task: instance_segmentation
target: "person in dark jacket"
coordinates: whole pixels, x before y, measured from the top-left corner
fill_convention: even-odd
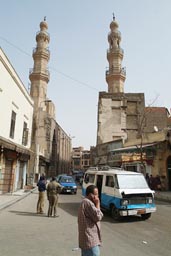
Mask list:
[[[37,184],[38,188],[39,194],[37,205],[37,211],[38,215],[40,212],[40,214],[44,213],[44,206],[45,198],[46,184],[45,177],[43,176],[41,176]]]

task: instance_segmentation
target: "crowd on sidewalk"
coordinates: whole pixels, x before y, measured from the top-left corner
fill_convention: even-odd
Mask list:
[[[146,175],[146,180],[149,186],[152,190],[159,191],[166,191],[167,186],[166,181],[166,177],[164,176],[155,175],[157,176],[150,175],[150,177],[148,173]]]

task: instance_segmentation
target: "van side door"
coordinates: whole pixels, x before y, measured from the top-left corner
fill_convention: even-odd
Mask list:
[[[105,174],[104,176],[103,191],[101,197],[101,206],[107,209],[111,208],[110,207],[110,202],[113,200],[114,194],[115,180],[113,175],[111,174]]]
[[[101,197],[103,185],[103,175],[98,175],[97,173],[96,180],[96,185],[98,189],[99,198],[101,201]]]

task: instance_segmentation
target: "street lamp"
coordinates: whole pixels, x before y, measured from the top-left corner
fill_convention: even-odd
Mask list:
[[[35,174],[39,175],[39,161],[40,149],[39,132],[40,125],[39,124],[40,120],[41,106],[42,103],[47,103],[52,101],[50,100],[46,99],[48,100],[44,100],[39,103],[38,111],[37,112],[37,116],[36,121],[37,119],[36,126],[35,142],[36,146],[35,144],[36,148],[36,158],[35,161],[36,159],[35,163],[36,161],[35,166]]]

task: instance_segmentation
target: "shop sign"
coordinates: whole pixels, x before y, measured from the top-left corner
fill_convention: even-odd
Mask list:
[[[128,162],[141,161],[141,160],[145,161],[146,159],[146,155],[144,152],[141,157],[141,154],[134,153],[136,154],[130,154],[122,155],[122,162]]]

